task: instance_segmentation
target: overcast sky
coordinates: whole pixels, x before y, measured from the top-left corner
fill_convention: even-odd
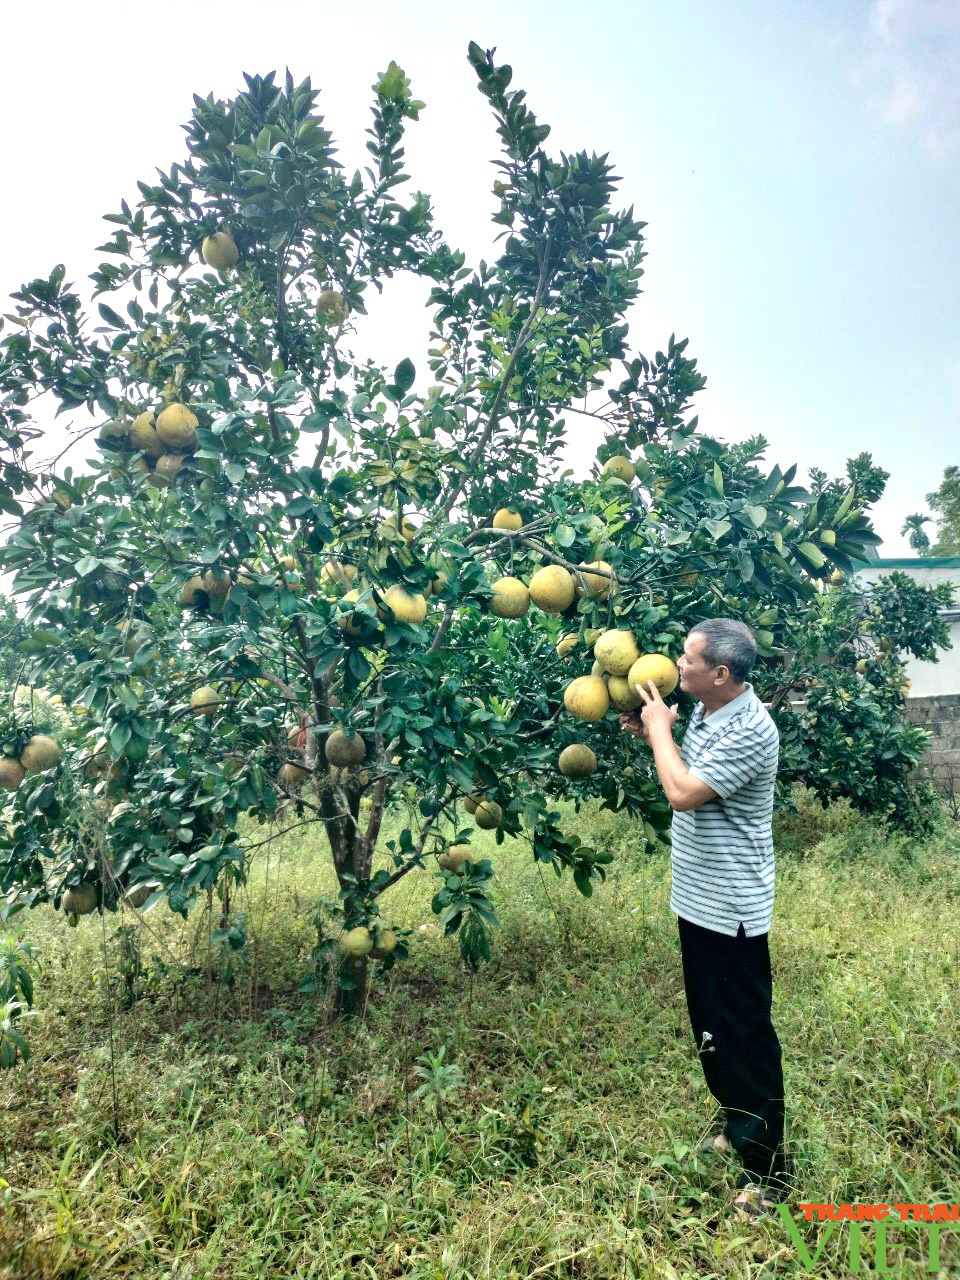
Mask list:
[[[907,550],[897,530],[960,453],[960,0],[639,0],[573,5],[566,0],[354,2],[181,3],[145,6],[51,1],[7,7],[0,63],[0,93],[6,138],[0,295],[63,261],[72,280],[82,280],[100,259],[94,248],[108,237],[100,216],[137,197],[136,183],[185,155],[181,132],[195,92],[234,95],[243,73],[290,69],[322,90],[320,105],[348,167],[362,163],[373,80],[395,58],[428,106],[407,137],[412,186],[431,193],[444,234],[473,261],[492,250],[494,126],[465,57],[469,39],[498,50],[539,118],[554,128],[547,149],[607,151],[622,178],[620,201],[649,224],[644,292],[630,315],[633,347],[651,353],[673,332],[686,337],[709,381],[697,404],[703,429],[731,440],[761,433],[770,440],[768,460],[841,472],[846,458],[867,449],[893,475],[876,517],[886,556]],[[424,369],[422,291],[401,280],[357,333],[356,347],[386,363],[408,355]],[[578,426],[569,457],[585,473],[598,439],[591,428]]]

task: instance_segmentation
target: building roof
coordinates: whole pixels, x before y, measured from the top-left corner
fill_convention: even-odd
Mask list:
[[[912,557],[877,558],[866,561],[857,560],[853,562],[855,569],[878,568],[955,568],[960,569],[960,556],[942,557],[931,557],[916,556]]]

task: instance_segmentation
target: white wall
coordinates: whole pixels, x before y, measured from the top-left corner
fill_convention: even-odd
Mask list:
[[[923,662],[907,657],[907,674],[912,683],[909,698],[918,698],[960,693],[960,616],[953,616],[950,621],[949,630],[952,649],[942,652],[937,663]],[[860,582],[873,582],[895,571],[906,573],[917,583],[931,586],[946,582],[954,586],[956,604],[951,612],[955,614],[960,610],[960,564],[953,563],[945,565],[925,564],[922,558],[907,561],[899,560],[858,569],[853,576]]]

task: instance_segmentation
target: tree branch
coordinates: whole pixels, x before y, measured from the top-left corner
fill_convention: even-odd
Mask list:
[[[465,469],[455,483],[443,507],[444,518],[448,518],[467,477],[481,457],[499,420],[499,410],[520,355],[524,349],[535,324],[542,301],[550,280],[549,264],[553,235],[552,227],[547,236],[537,289],[529,315],[522,328],[498,387],[494,401],[489,412],[487,424],[481,437],[467,461]]]

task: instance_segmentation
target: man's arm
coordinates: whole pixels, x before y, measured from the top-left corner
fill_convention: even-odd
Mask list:
[[[693,810],[718,797],[718,793],[689,772],[673,739],[673,730],[677,715],[676,708],[668,708],[663,702],[656,685],[649,681],[649,692],[638,686],[638,691],[644,700],[644,707],[640,714],[640,734],[651,746],[659,779],[671,808],[678,812]]]
[[[656,723],[649,728],[649,738],[659,779],[671,808],[678,812],[693,810],[718,797],[718,793],[690,773],[683,761],[675,742],[669,725]]]

